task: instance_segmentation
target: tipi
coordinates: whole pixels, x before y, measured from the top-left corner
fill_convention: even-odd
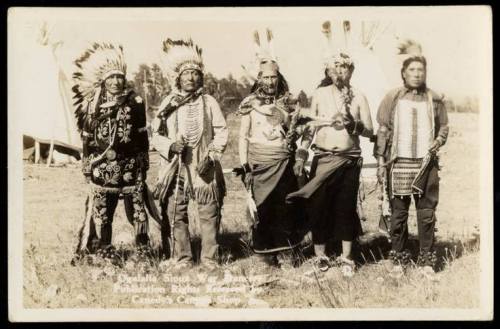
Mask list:
[[[22,88],[18,91],[26,95],[19,98],[17,111],[22,114],[24,159],[34,156],[35,163],[46,156],[48,166],[53,162],[68,162],[80,159],[81,147],[81,141],[76,128],[71,102],[70,84],[62,69],[57,55],[64,42],[51,40],[51,30],[45,21],[39,29],[37,38],[34,38],[26,50],[29,55],[23,62],[23,66],[20,73],[23,78]]]

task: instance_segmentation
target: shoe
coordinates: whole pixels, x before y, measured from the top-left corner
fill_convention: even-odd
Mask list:
[[[389,276],[395,279],[397,279],[401,278],[404,274],[404,267],[401,265],[394,265],[390,271],[389,272]]]
[[[213,261],[204,260],[201,264],[202,269],[208,272],[211,272],[219,268],[217,262]]]
[[[193,267],[193,263],[190,261],[178,261],[173,265],[173,269],[178,270],[189,269]]]
[[[338,256],[335,261],[335,263],[339,265],[341,269],[341,272],[344,277],[352,277],[354,274],[355,266],[355,262],[352,260],[342,256]]]
[[[348,265],[354,267],[355,265],[354,261],[345,257],[341,256],[338,256],[335,261],[337,263],[340,265]]]
[[[344,277],[349,278],[354,276],[354,267],[350,265],[346,264],[345,264],[341,266],[341,272],[343,276]]]
[[[314,262],[317,268],[322,272],[327,272],[330,267],[331,266],[329,258],[325,256],[318,256],[315,260]]]
[[[276,260],[276,266],[281,269],[284,270],[289,270],[294,268],[295,266],[295,262],[293,254],[289,253],[283,254],[285,253],[282,253],[277,255]]]

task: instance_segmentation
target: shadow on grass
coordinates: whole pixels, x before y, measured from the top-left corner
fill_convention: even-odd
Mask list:
[[[225,232],[218,235],[217,239],[219,246],[219,258],[221,263],[224,264],[230,263],[240,259],[246,258],[253,254],[248,242],[248,233],[244,232]],[[201,238],[197,236],[191,239],[191,247],[193,255],[193,260],[195,263],[199,263],[201,254]]]
[[[367,232],[359,238],[353,247],[353,256],[355,261],[361,266],[372,263],[376,263],[382,260],[387,259],[391,246],[389,239],[385,234],[377,232]],[[242,259],[250,257],[253,253],[249,243],[250,238],[248,232],[225,232],[218,235],[219,251],[219,260],[220,264],[229,264]],[[443,270],[447,262],[452,261],[460,257],[468,251],[477,249],[479,245],[479,235],[476,234],[466,239],[451,238],[447,239],[440,238],[435,241],[434,248],[437,258],[436,271]],[[130,250],[118,248],[120,258],[124,261],[143,256],[156,263],[162,259],[164,254],[161,249],[154,248],[145,255],[137,254],[137,250]],[[296,251],[300,256],[303,261],[314,256],[314,250],[311,240],[311,236],[309,232],[305,236],[302,243]],[[199,236],[194,236],[191,241],[191,247],[193,255],[193,261],[199,264],[201,251],[201,240]],[[412,260],[416,263],[419,251],[419,245],[417,236],[410,235],[407,246],[412,255]],[[330,241],[327,245],[327,254],[334,257],[341,254],[341,245],[340,241]]]
[[[388,258],[388,254],[391,249],[391,245],[387,236],[381,233],[368,233],[360,237],[359,241],[354,249],[354,256],[356,261],[361,265],[369,263],[373,263]],[[434,248],[437,258],[436,271],[440,271],[444,269],[446,262],[461,257],[465,252],[478,248],[479,244],[479,235],[475,235],[464,240],[456,238],[444,239],[440,238],[435,241]],[[407,245],[407,249],[411,252],[413,261],[416,263],[419,251],[418,236],[410,235]],[[336,244],[337,251],[340,251],[340,245]]]
[[[354,257],[355,261],[362,266],[366,264],[379,262],[384,259],[388,259],[388,255],[391,248],[391,244],[388,238],[385,234],[377,232],[369,232],[362,235],[353,247]],[[446,262],[461,257],[467,251],[473,250],[479,246],[479,236],[477,235],[465,240],[456,238],[444,239],[441,238],[436,240],[434,246],[438,260],[436,266],[437,271],[443,270]],[[232,232],[219,235],[220,254],[221,263],[226,264],[248,257],[252,255],[252,251],[248,243],[248,232]],[[314,250],[311,241],[311,237],[309,232],[304,238],[303,242],[299,248],[299,252],[304,259],[307,259],[314,256]],[[417,236],[410,235],[407,247],[413,255],[412,260],[416,263],[419,251],[419,245]],[[336,241],[330,241],[327,246],[327,253],[332,256],[340,255],[341,251],[341,243]],[[196,263],[200,256],[201,241],[198,237],[192,240],[192,249]]]

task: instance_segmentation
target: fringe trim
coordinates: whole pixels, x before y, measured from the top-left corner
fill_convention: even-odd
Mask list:
[[[148,234],[149,230],[149,221],[147,220],[143,221],[140,221],[142,222],[136,221],[134,223],[135,233],[136,235],[143,234]]]
[[[218,189],[216,185],[217,184],[209,184],[211,185],[203,186],[197,186],[193,187],[193,197],[196,202],[203,205],[218,200]]]
[[[91,194],[89,194],[85,203],[85,213],[84,220],[78,234],[78,244],[76,250],[77,254],[87,251],[89,242],[91,226],[92,215],[93,211],[93,198]]]

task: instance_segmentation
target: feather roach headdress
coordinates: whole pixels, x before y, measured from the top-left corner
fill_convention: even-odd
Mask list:
[[[164,69],[167,77],[171,84],[171,85],[175,86],[175,82],[181,73],[187,69],[194,69],[203,72],[204,68],[202,56],[202,49],[193,43],[192,39],[184,40],[173,40],[169,38],[163,42],[163,50],[164,54],[163,59]]]
[[[409,39],[404,39],[406,40],[401,41],[397,47],[398,49],[398,55],[401,59],[403,70],[413,61],[417,61],[422,62],[426,67],[426,60],[422,53],[422,49],[421,45],[417,42],[413,40]]]
[[[75,114],[77,118],[77,128],[81,131],[83,127],[83,122],[87,109],[87,103],[91,102],[95,94],[101,90],[102,83],[109,77],[114,74],[126,75],[126,66],[122,46],[116,46],[109,43],[93,43],[74,63],[77,69],[73,74],[73,79],[75,83],[72,89],[74,96],[74,106],[76,106]]]

